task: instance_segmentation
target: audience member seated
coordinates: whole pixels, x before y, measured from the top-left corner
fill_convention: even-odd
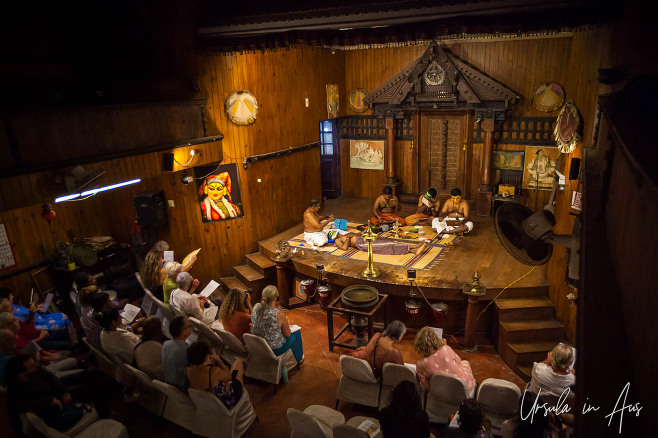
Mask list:
[[[533,392],[525,391],[520,401],[520,409],[519,416],[513,420],[506,420],[503,424],[501,431],[502,438],[558,438],[561,427],[559,418],[556,418],[554,412],[549,412],[545,415],[545,409],[539,409],[533,416],[534,405],[542,406],[545,402]]]
[[[77,296],[76,309],[77,311],[82,312],[81,305],[81,293],[83,289],[93,286],[97,287],[100,293],[100,288],[97,283],[96,277],[84,271],[79,271],[74,277],[74,282],[76,286],[78,294]],[[114,290],[105,290],[103,291],[109,295],[111,301],[118,301],[117,292]],[[119,307],[123,307],[129,300],[123,300]]]
[[[33,341],[39,345],[39,347],[50,350],[67,350],[71,348],[71,342],[68,329],[42,330],[34,328],[34,314],[40,306],[38,303],[31,303],[30,308],[30,318],[28,322],[19,321],[19,326],[17,345],[17,350],[24,348],[28,342]],[[1,313],[14,312],[14,295],[12,290],[8,288],[0,288],[0,307]],[[4,300],[8,300],[9,306],[7,304]]]
[[[169,247],[168,243],[164,241],[157,241],[146,255],[140,270],[140,276],[143,284],[155,297],[164,302],[163,289],[163,283],[166,277],[166,273],[163,266],[164,251],[168,251]]]
[[[566,388],[571,387],[575,385],[575,371],[569,369],[574,361],[573,349],[568,345],[560,343],[549,353],[544,361],[539,363],[535,362],[533,366],[531,380],[529,390],[537,394],[540,390],[559,396],[563,393]]]
[[[32,356],[20,354],[12,357],[8,360],[5,369],[7,381],[7,397],[10,414],[15,424],[18,422],[19,414],[24,412],[31,411],[42,418],[47,425],[61,431],[69,429],[80,420],[83,414],[83,409],[72,403],[73,399],[71,394],[61,381],[52,374],[40,368]],[[15,427],[15,431],[20,429]]]
[[[461,403],[456,420],[458,426],[454,428],[452,422],[446,430],[445,437],[448,438],[488,438],[492,435],[483,428],[483,416],[480,405],[475,399],[466,399]]]
[[[278,300],[279,295],[278,290],[275,286],[270,285],[263,288],[261,302],[256,304],[253,308],[251,315],[252,328],[251,329],[252,334],[264,338],[272,349],[275,355],[279,356],[288,350],[292,350],[293,355],[298,363],[303,362],[303,350],[301,334],[301,330],[291,331],[287,317],[275,305]]]
[[[251,303],[251,298],[249,293],[236,289],[232,289],[225,297],[219,311],[220,320],[225,330],[233,334],[244,344],[243,334],[251,332],[251,313],[253,309]]]
[[[186,371],[186,375],[191,388],[208,391],[215,395],[230,411],[241,398],[243,391],[243,383],[244,365],[241,360],[236,360],[229,369],[229,368],[209,345],[204,342],[195,342],[189,348],[187,352],[188,361],[190,365]]]
[[[152,378],[159,380],[164,380],[164,375],[162,367],[162,344],[166,338],[162,331],[162,323],[157,316],[150,316],[145,319],[142,326],[141,342],[135,346],[134,356],[137,368],[144,372]]]
[[[163,294],[163,302],[168,305],[170,301],[170,296],[173,291],[177,288],[176,279],[178,275],[181,271],[182,265],[175,261],[164,263],[164,267],[166,275],[162,286]]]
[[[165,341],[162,347],[162,368],[165,382],[185,391],[187,390],[187,384],[185,374],[185,370],[188,364],[187,352],[188,346],[186,339],[191,335],[191,325],[186,317],[180,316],[171,320],[169,327],[169,331],[173,339]]]
[[[112,309],[113,305],[108,294],[103,291],[92,296],[91,301],[91,309],[81,316],[80,322],[88,341],[95,347],[102,349],[100,339],[102,328],[98,320],[95,315]]]
[[[414,345],[415,351],[425,356],[417,362],[416,373],[422,387],[428,389],[430,378],[434,373],[440,373],[459,378],[464,381],[468,390],[471,391],[475,388],[477,383],[473,375],[469,362],[460,358],[444,341],[440,339],[431,327],[423,327],[417,334],[415,338]]]
[[[80,317],[88,313],[92,308],[91,303],[94,296],[101,292],[101,290],[97,285],[93,285],[82,288],[78,291],[76,307],[76,311]]]
[[[116,355],[127,364],[133,364],[135,346],[140,342],[140,338],[132,332],[121,328],[122,324],[122,320],[117,309],[112,309],[95,315],[103,329],[100,336],[100,342],[103,350],[108,353]],[[136,330],[136,325],[140,323],[135,323],[132,328]]]
[[[176,278],[178,288],[173,291],[170,298],[170,304],[176,307],[189,316],[194,317],[207,325],[211,325],[216,320],[218,313],[218,307],[209,300],[201,295],[193,293],[199,283],[198,279],[193,279],[191,275],[187,272],[181,272]]]
[[[397,438],[401,437],[410,438],[430,438],[430,433],[429,418],[426,412],[422,408],[421,400],[415,384],[409,381],[401,381],[394,389],[391,394],[389,404],[380,411],[379,418],[383,438]]]
[[[376,333],[365,347],[359,347],[353,355],[355,357],[366,360],[372,368],[374,375],[379,378],[382,373],[383,367],[385,363],[392,363],[404,365],[404,361],[401,353],[398,349],[395,344],[401,341],[406,332],[406,326],[400,321],[397,320],[390,323],[382,333]]]

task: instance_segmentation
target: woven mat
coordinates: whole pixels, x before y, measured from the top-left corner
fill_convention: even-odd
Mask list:
[[[421,228],[425,231],[425,235],[421,235],[423,240],[418,239],[418,233],[412,233],[408,230],[415,227],[410,226],[400,227],[401,233],[407,232],[410,238],[393,239],[399,242],[411,245],[415,245],[424,241],[428,243],[427,247],[422,253],[418,255],[411,253],[400,255],[385,255],[373,254],[373,261],[376,263],[381,263],[422,270],[430,267],[444,255],[446,251],[446,246],[451,245],[456,236],[452,234],[439,236],[430,226],[422,226],[416,225],[417,228]],[[334,244],[328,244],[324,246],[317,248],[317,251],[341,257],[362,261],[367,261],[367,252],[352,247],[345,251],[338,249]],[[303,233],[288,240],[289,245],[294,248],[311,249],[312,247],[304,241]],[[357,223],[347,222],[347,232],[358,232],[357,227],[362,224]],[[378,236],[382,237],[393,238],[392,231],[380,233]]]

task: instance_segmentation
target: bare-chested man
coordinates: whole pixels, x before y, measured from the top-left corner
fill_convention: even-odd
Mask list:
[[[462,191],[458,188],[453,188],[451,192],[451,198],[446,201],[437,218],[432,221],[432,227],[436,229],[439,234],[443,233],[447,234],[462,233],[467,233],[473,229],[473,223],[468,220],[470,210],[467,201],[462,199]],[[445,220],[457,220],[462,223],[459,225],[448,225]]]
[[[328,241],[327,234],[323,230],[326,225],[334,219],[333,214],[328,215],[321,218],[318,214],[320,207],[320,201],[316,199],[311,199],[309,206],[303,215],[304,233],[304,240],[314,247],[324,246]]]
[[[402,255],[412,252],[417,255],[422,253],[426,248],[428,244],[422,243],[414,246],[394,241],[393,239],[378,237],[372,244],[373,253],[385,255]],[[361,237],[361,233],[349,233],[340,235],[335,238],[335,243],[338,248],[342,250],[346,250],[350,247],[355,247],[362,251],[367,251],[367,242]]]
[[[406,224],[409,225],[413,225],[420,221],[422,221],[436,217],[440,206],[436,197],[438,192],[433,188],[429,188],[425,194],[419,197],[416,213],[405,218]]]
[[[371,219],[371,224],[376,225],[386,222],[394,222],[397,218],[400,226],[404,226],[406,224],[404,219],[401,217],[396,215],[395,212],[400,210],[400,204],[398,198],[392,194],[392,190],[390,186],[386,186],[383,190],[383,194],[377,197],[373,206],[373,213],[374,215]]]

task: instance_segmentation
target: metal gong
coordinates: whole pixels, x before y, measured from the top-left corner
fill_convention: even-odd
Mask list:
[[[353,285],[344,289],[341,297],[341,301],[348,306],[357,307],[364,307],[374,305],[379,299],[378,290],[371,286],[365,285]]]

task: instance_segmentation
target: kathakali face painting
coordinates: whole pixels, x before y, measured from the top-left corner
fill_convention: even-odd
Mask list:
[[[228,171],[224,172],[219,172],[204,176],[198,191],[203,222],[208,222],[219,221],[243,216],[240,206],[240,196],[236,201],[235,196],[232,192],[232,178]],[[237,167],[234,177],[237,179]]]
[[[461,202],[462,198],[461,196],[451,196],[451,198],[453,202],[453,204],[457,205],[458,204]]]

